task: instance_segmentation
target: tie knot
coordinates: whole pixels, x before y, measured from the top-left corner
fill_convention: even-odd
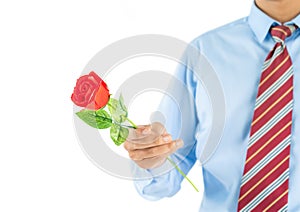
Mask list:
[[[276,42],[280,42],[283,43],[287,37],[291,36],[293,32],[297,29],[297,26],[295,25],[279,25],[271,28],[271,34],[273,38]]]

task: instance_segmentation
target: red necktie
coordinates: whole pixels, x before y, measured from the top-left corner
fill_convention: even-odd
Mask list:
[[[248,145],[246,160],[241,185],[237,211],[287,211],[288,203],[289,164],[291,136],[293,101],[293,68],[291,59],[285,45],[285,39],[291,35],[297,27],[294,25],[279,25],[271,28],[270,32],[276,44],[265,60],[256,99],[254,114],[251,126],[250,137]]]

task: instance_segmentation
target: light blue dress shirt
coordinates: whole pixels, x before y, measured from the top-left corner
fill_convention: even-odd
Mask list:
[[[254,3],[249,16],[228,24],[197,37],[192,43],[200,51],[213,67],[221,83],[225,99],[225,125],[219,145],[211,157],[203,164],[204,192],[200,211],[210,211],[219,212],[228,211],[232,212],[237,210],[240,185],[243,172],[251,124],[259,81],[263,63],[267,55],[275,44],[268,31],[273,24],[281,24],[264,14]],[[184,147],[172,156],[173,160],[178,159],[180,152],[187,148],[192,149],[179,165],[186,174],[199,158],[207,141],[212,122],[212,112],[209,97],[200,81],[195,81],[191,73],[182,65],[176,75],[182,81],[183,81],[194,96],[195,104],[191,106],[188,101],[180,111],[173,103],[163,102],[161,109],[166,117],[165,127],[174,137],[178,136],[178,131],[181,126],[177,123],[180,117],[179,113],[183,112],[184,117],[190,121],[181,136],[185,143]],[[286,45],[293,62],[294,70],[294,102],[290,167],[288,211],[300,211],[300,41],[299,34],[299,28],[292,36],[286,39]],[[180,183],[184,178],[174,169],[163,176],[156,176],[151,179],[134,182],[138,191],[145,199],[154,200],[174,195],[180,188]],[[290,22],[300,26],[300,15]],[[148,170],[149,174],[154,170]]]

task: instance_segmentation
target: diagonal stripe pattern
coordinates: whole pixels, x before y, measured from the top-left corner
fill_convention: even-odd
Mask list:
[[[238,211],[287,211],[288,205],[289,162],[290,156],[290,151],[293,103],[293,69],[292,62],[285,45],[285,39],[290,36],[298,27],[294,25],[281,25],[270,28],[270,32],[276,44],[267,57],[264,63],[258,90],[250,133],[244,171],[241,183],[238,205]]]

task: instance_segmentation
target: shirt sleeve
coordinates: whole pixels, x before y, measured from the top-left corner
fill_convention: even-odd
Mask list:
[[[159,107],[159,110],[163,116],[163,123],[167,130],[172,136],[173,140],[180,138],[184,141],[184,146],[171,155],[170,157],[186,175],[196,162],[196,156],[195,152],[196,146],[196,130],[198,122],[197,118],[195,102],[196,86],[197,81],[195,79],[191,70],[184,64],[179,64],[175,74],[170,81],[170,85],[167,90],[163,98]],[[153,169],[144,170],[135,165],[134,170],[134,175],[136,179],[134,182],[136,188],[139,194],[146,199],[151,200],[158,200],[164,197],[171,197],[179,191],[183,177],[170,163],[168,160],[163,165],[157,168]],[[147,176],[149,177],[146,179],[139,179],[139,176]]]

